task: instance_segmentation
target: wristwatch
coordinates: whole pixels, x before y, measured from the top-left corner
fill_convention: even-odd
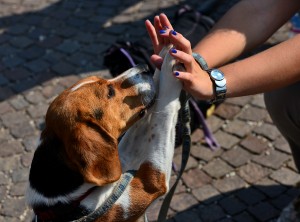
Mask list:
[[[227,87],[226,86],[226,80],[224,76],[223,72],[218,69],[209,69],[207,70],[206,70],[210,77],[213,83],[214,87],[215,98],[210,101],[211,103],[215,103],[224,101],[226,96]]]
[[[212,81],[214,86],[214,90],[215,98],[211,100],[210,99],[210,103],[214,103],[221,102],[225,100],[227,88],[226,85],[226,80],[223,73],[220,70],[216,69],[209,69],[207,64],[205,60],[200,54],[193,52],[192,55],[195,60],[200,66],[202,70],[206,71],[209,75]]]

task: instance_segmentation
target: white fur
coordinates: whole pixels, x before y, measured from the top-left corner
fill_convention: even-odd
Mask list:
[[[84,85],[95,82],[95,80],[88,80],[84,82],[82,82],[80,83],[71,88],[72,93],[74,91],[75,91]]]

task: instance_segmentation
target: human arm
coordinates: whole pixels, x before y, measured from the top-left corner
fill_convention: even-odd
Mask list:
[[[240,55],[244,52],[255,47],[264,42],[280,27],[300,8],[300,1],[290,0],[243,0],[238,3],[229,10],[219,21],[213,28],[208,35],[204,38],[194,47],[193,51],[200,53],[206,60],[210,67],[217,67],[230,61]]]

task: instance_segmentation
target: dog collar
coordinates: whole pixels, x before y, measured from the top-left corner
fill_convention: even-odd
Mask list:
[[[123,174],[118,184],[114,189],[112,193],[108,199],[98,208],[94,211],[87,215],[82,217],[81,218],[76,220],[72,220],[72,222],[90,222],[94,221],[108,211],[118,199],[122,194],[134,176],[136,172],[135,170],[129,170]],[[62,212],[57,210],[51,209],[44,210],[36,208],[35,210],[34,208],[35,217],[34,221],[37,222],[44,221],[42,222],[49,221],[61,221],[59,217],[59,215],[63,214],[64,215],[68,213],[69,212]],[[72,210],[72,211],[77,209],[80,205],[81,201],[83,200],[93,192],[97,187],[97,186],[91,188],[85,193],[81,196],[69,204],[69,205]]]

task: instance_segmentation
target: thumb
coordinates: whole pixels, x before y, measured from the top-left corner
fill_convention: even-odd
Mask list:
[[[163,58],[162,58],[159,56],[155,54],[153,54],[150,59],[153,64],[160,70],[163,62]]]

